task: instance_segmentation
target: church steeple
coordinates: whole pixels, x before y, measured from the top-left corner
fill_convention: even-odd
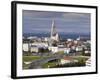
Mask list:
[[[55,21],[53,19],[52,24],[51,33],[51,37],[55,35],[56,35],[57,32],[56,31]]]
[[[57,41],[59,41],[59,36],[56,30],[55,21],[53,19],[52,23],[51,32],[51,39]]]

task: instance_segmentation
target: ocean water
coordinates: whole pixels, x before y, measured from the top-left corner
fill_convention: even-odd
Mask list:
[[[68,38],[72,39],[76,39],[80,36],[81,37],[85,37],[89,39],[90,39],[90,34],[86,34],[80,33],[81,34],[75,33],[70,33],[66,34],[64,33],[60,33],[59,35],[61,39],[68,39]],[[41,37],[39,38],[44,37],[50,37],[50,33],[24,33],[23,36],[24,37],[26,38],[31,36],[32,38],[32,36]]]

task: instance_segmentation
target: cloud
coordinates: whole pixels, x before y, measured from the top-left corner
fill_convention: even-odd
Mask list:
[[[88,13],[81,13],[65,12],[49,12],[39,11],[23,10],[23,30],[24,34],[26,31],[27,33],[30,32],[28,33],[33,32],[31,33],[36,32],[49,32],[51,28],[52,22],[52,20],[55,20],[55,25],[59,33],[60,32],[64,32],[68,33],[77,32],[75,33],[79,32],[82,33],[86,33],[90,32],[90,14]]]

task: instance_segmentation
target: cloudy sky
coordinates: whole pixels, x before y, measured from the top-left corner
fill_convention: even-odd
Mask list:
[[[43,11],[39,11],[27,10],[23,10],[23,17],[22,15],[23,19],[23,33],[46,33],[50,32],[51,29],[52,21],[55,20],[55,25],[58,33],[67,33],[65,34],[72,33],[80,33],[89,34],[90,32],[90,14],[88,13],[81,13],[65,12],[51,12],[47,11],[49,12],[45,11],[47,12]]]

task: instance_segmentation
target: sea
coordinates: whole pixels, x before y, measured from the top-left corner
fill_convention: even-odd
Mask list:
[[[61,39],[65,40],[66,39],[70,39],[68,38],[73,39],[77,39],[80,35],[80,37],[84,37],[90,39],[91,34],[90,36],[90,34],[78,33],[70,33],[66,34],[64,33],[60,33],[59,35]],[[25,38],[30,37],[35,37],[33,36],[41,38],[44,37],[50,37],[50,33],[23,33],[23,37]]]

